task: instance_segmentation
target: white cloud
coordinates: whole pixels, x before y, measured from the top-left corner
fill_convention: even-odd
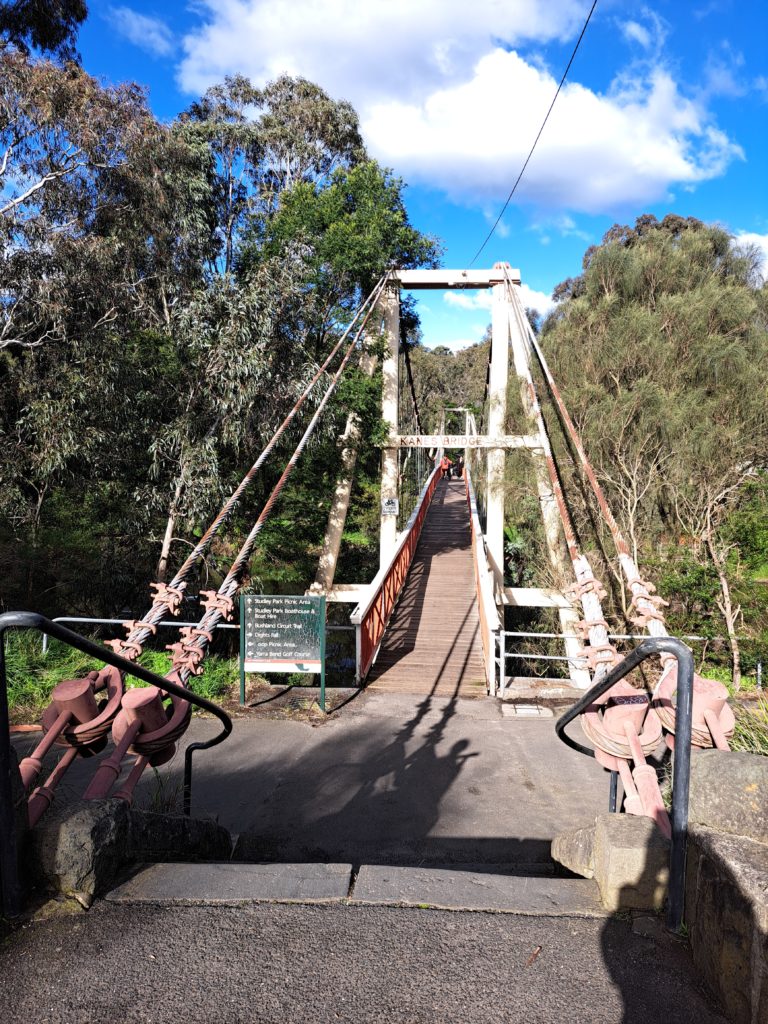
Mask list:
[[[763,264],[762,267],[763,273],[763,277],[768,280],[768,234],[760,234],[752,232],[738,232],[735,237],[735,241],[737,245],[755,246],[761,252]]]
[[[667,71],[655,70],[644,83],[636,81],[604,97],[574,83],[565,87],[516,196],[542,208],[568,208],[593,213],[611,213],[624,203],[643,204],[663,199],[674,181],[687,186],[721,175],[730,162],[743,154],[694,102],[683,97]],[[469,194],[479,198],[504,195],[524,159],[557,86],[552,76],[527,64],[518,54],[498,49],[480,59],[470,82],[434,92],[421,105],[392,101],[375,105],[362,122],[372,152],[393,165],[410,180],[430,182],[458,201]],[[499,104],[500,97],[526,96],[525,104]]]
[[[492,306],[492,293],[490,289],[478,289],[476,290],[455,290],[443,292],[443,300],[447,305],[464,310],[485,310],[490,313]],[[546,315],[554,305],[550,295],[536,290],[524,283],[519,286],[520,296],[524,307],[537,309],[542,315]]]
[[[170,28],[160,19],[139,13],[128,7],[122,6],[108,8],[108,19],[118,33],[140,48],[155,56],[169,56],[175,49],[175,44]]]
[[[558,85],[537,52],[524,59],[513,47],[574,39],[585,14],[580,0],[520,0],[509,5],[495,0],[418,0],[389,0],[388,4],[340,0],[201,0],[205,23],[186,36],[179,78],[182,88],[196,93],[236,71],[262,84],[284,71],[314,80],[335,97],[350,100],[358,110],[367,145],[374,156],[410,181],[438,188],[454,200],[487,209],[506,194],[517,175]],[[649,61],[663,43],[666,24],[647,8],[625,30],[644,46],[648,59],[615,82],[607,93],[597,93],[572,81],[563,89],[516,197],[539,210],[563,209],[613,215],[623,206],[647,204],[665,199],[673,186],[687,188],[723,174],[730,162],[744,155],[708,114],[705,94],[697,102],[683,95],[669,72]]]
[[[490,289],[479,289],[475,290],[455,290],[443,292],[443,301],[448,305],[457,308],[467,310],[474,310],[481,309],[490,311],[492,304],[492,293]]]
[[[236,70],[263,84],[284,71],[314,80],[335,96],[345,98],[360,106],[387,96],[413,101],[435,88],[462,81],[466,71],[498,41],[509,47],[526,40],[541,42],[569,39],[584,17],[582,0],[517,0],[513,3],[479,0],[470,6],[463,0],[390,0],[376,3],[353,0],[233,0],[203,0],[199,6],[207,15],[206,22],[184,40],[185,57],[180,68],[180,82],[188,91],[201,91]]]
[[[522,283],[519,287],[521,297],[524,307],[534,309],[543,316],[547,315],[555,305],[550,294],[544,293],[533,289]]]
[[[649,30],[635,21],[629,21],[622,24],[622,31],[626,39],[639,43],[645,49],[650,48],[652,41]]]

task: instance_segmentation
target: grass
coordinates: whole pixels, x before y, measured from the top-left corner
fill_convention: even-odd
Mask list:
[[[49,702],[51,691],[61,680],[80,677],[89,671],[103,667],[104,662],[91,658],[64,644],[51,639],[47,653],[43,653],[40,635],[32,631],[13,631],[6,635],[6,660],[9,710],[12,722],[27,722],[36,721]],[[215,700],[238,683],[239,673],[237,658],[223,658],[211,655],[206,658],[204,674],[190,680],[190,689],[201,696]],[[142,655],[139,663],[162,677],[171,669],[170,655],[165,652],[149,650]],[[128,676],[126,683],[128,687],[145,685],[140,681]]]
[[[736,717],[736,723],[731,745],[733,751],[743,751],[768,756],[768,697],[760,696],[753,706],[735,704],[733,709]]]

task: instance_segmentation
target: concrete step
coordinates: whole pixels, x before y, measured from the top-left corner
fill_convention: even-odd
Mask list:
[[[567,680],[555,678],[521,677],[513,677],[508,680],[502,701],[506,702],[539,703],[545,706],[556,708],[564,708],[572,705],[582,697],[585,691],[570,684]]]
[[[434,868],[362,865],[356,875],[351,864],[261,864],[219,863],[211,864],[156,864],[143,867],[134,877],[105,896],[109,903],[148,904],[163,906],[301,902],[308,903],[348,902],[364,904],[499,912],[534,916],[605,917],[595,883],[584,879],[528,877],[510,873],[501,866],[454,865]]]

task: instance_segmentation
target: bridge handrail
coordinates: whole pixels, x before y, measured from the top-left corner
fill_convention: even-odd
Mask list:
[[[209,712],[222,721],[222,731],[207,741],[189,744],[185,751],[184,786],[184,812],[189,815],[191,796],[192,755],[195,750],[207,749],[220,743],[232,732],[232,721],[225,711],[209,700],[139,665],[37,613],[19,611],[0,614],[0,906],[8,917],[17,916],[21,910],[21,887],[19,878],[15,815],[11,784],[12,766],[5,658],[5,634],[8,629],[16,628],[37,630],[113,667]]]
[[[407,576],[429,506],[442,473],[438,462],[425,484],[416,505],[395,548],[391,560],[380,569],[370,586],[368,596],[356,606],[349,620],[356,627],[356,681],[362,683],[369,671],[380,642]]]
[[[493,580],[488,565],[475,495],[468,466],[465,465],[464,474],[469,509],[473,559],[486,675],[488,690],[491,695],[495,695],[495,636],[502,628],[494,597]]]
[[[676,716],[671,817],[672,838],[670,851],[669,892],[667,911],[667,927],[673,931],[679,931],[682,925],[685,895],[685,869],[689,798],[694,667],[692,651],[677,638],[646,638],[607,674],[603,677],[557,720],[555,727],[558,737],[571,748],[591,757],[595,756],[593,750],[580,744],[565,733],[566,726],[591,706],[602,695],[650,656],[657,654],[672,654],[678,661]]]

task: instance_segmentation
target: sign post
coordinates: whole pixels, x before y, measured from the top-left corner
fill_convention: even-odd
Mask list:
[[[320,707],[325,712],[325,596],[309,595],[255,595],[247,594],[240,597],[240,704],[245,704],[245,673],[250,672],[310,673],[320,675]]]

